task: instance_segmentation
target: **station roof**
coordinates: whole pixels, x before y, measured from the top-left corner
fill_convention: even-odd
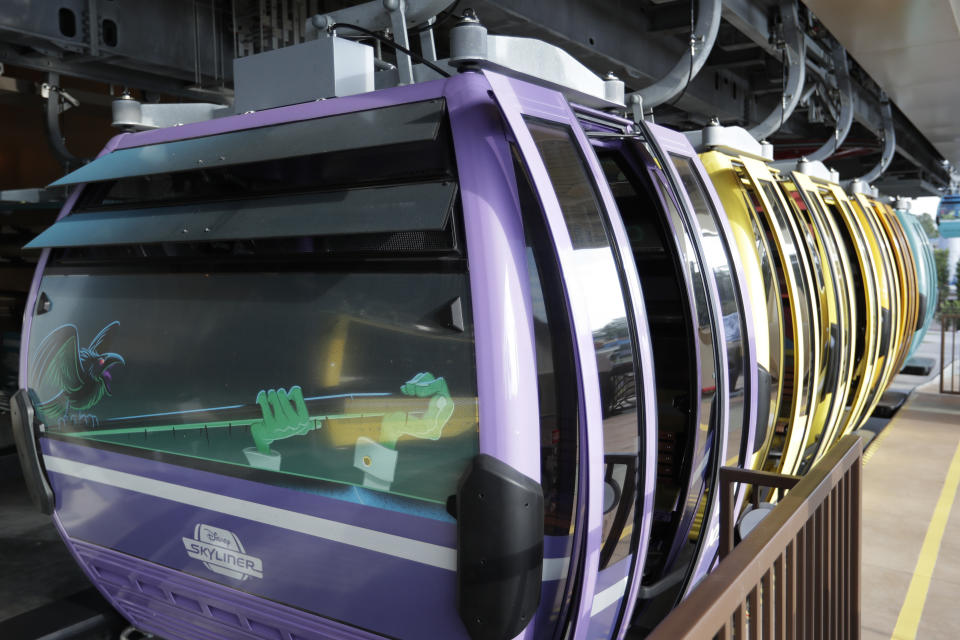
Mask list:
[[[903,113],[955,168],[960,168],[960,119],[956,110],[960,103],[960,0],[859,0],[855,2],[830,0],[803,0],[807,5],[856,60],[887,93]]]

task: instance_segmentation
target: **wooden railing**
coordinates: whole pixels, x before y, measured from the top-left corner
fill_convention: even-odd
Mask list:
[[[960,394],[960,354],[957,347],[957,333],[960,328],[960,314],[952,313],[944,313],[941,317],[941,349],[940,364],[941,368],[940,385],[940,393],[955,394]]]
[[[782,490],[792,488],[765,517],[649,636],[649,640],[713,639],[856,639],[860,637],[861,467],[862,444],[858,436],[846,435],[802,478],[724,469],[721,498],[731,495],[732,482],[744,482]],[[733,515],[727,498],[721,545],[729,549],[732,538]],[[753,495],[760,493],[755,485]]]

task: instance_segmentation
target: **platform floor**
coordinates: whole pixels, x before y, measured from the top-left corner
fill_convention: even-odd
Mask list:
[[[869,445],[864,456],[862,560],[862,636],[864,640],[916,638],[954,640],[960,638],[960,509],[957,490],[960,479],[960,395],[939,395],[939,377],[935,377],[916,387],[905,404]],[[923,347],[929,352],[934,342],[939,357],[939,337],[939,333],[929,336]],[[917,382],[901,374],[893,386],[907,388]]]

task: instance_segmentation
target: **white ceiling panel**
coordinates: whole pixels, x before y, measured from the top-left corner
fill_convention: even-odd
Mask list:
[[[853,57],[881,86],[905,115],[955,167],[960,168],[960,41],[960,0],[804,0],[807,6],[841,42]]]

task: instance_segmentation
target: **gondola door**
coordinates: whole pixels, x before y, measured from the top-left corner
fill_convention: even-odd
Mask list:
[[[552,244],[563,285],[573,335],[579,372],[580,451],[579,506],[584,514],[571,552],[567,604],[569,612],[565,638],[622,638],[628,627],[650,531],[656,444],[650,344],[639,281],[629,252],[620,250],[630,245],[597,160],[568,103],[560,93],[486,72],[514,140],[518,153],[538,197],[540,212]]]

